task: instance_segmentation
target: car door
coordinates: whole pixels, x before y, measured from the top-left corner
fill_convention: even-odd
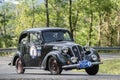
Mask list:
[[[22,57],[24,57],[27,53],[27,47],[28,37],[28,33],[26,32],[27,33],[23,33],[20,37],[18,45],[18,49],[20,52]],[[26,56],[26,58],[27,58],[27,57]]]
[[[42,52],[41,51],[42,51],[42,47],[41,47],[41,39],[40,39],[40,33],[37,32],[30,32],[30,34],[29,34],[29,43],[28,43],[28,48],[29,50],[28,49],[29,61],[27,61],[28,63],[26,63],[27,64],[27,66],[30,66],[30,67],[37,67],[40,66],[41,63],[41,54]],[[29,64],[28,64],[29,63]]]
[[[21,58],[23,59],[25,66],[29,66],[30,62],[29,64],[30,58],[28,53],[29,51],[29,46],[28,48],[29,42],[29,33],[27,32],[25,32],[21,34],[19,41],[18,50],[19,50],[21,54]]]

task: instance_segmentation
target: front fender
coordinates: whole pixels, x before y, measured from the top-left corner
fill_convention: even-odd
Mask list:
[[[90,54],[87,54],[86,56],[87,60],[94,62],[100,62],[100,57],[98,53],[95,49],[91,48],[90,49]],[[97,56],[97,60],[93,60],[91,56],[93,55],[93,54]]]
[[[43,60],[41,66],[42,69],[48,70],[48,61],[50,57],[54,57],[58,60],[56,61],[60,61],[59,62],[62,66],[64,62],[65,64],[65,61],[64,56],[59,52],[61,51],[52,51],[48,53]]]

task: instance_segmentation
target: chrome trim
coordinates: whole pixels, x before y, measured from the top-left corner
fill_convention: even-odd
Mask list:
[[[80,58],[82,58],[81,53],[78,47],[78,45],[75,46],[77,47]]]
[[[92,62],[92,65],[103,64],[103,62]]]
[[[66,65],[62,66],[63,69],[74,68],[80,69],[79,66],[80,64],[79,63],[77,64]],[[92,62],[92,66],[95,65],[99,64],[103,64],[103,62]]]
[[[70,48],[74,57],[75,57],[75,55],[72,49],[73,46]]]
[[[80,56],[80,59],[86,59],[85,58],[85,54],[82,53],[83,50],[84,51],[82,47],[83,46],[80,46],[82,49],[82,51],[79,50],[79,47],[78,46],[80,45],[75,45],[70,48],[74,57],[77,57],[74,52],[72,48],[75,47],[76,47],[76,48],[78,52],[78,56],[79,54],[78,60],[79,58]],[[82,55],[84,55],[84,57],[82,58]]]

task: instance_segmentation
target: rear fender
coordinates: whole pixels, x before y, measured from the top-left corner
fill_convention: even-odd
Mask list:
[[[15,61],[16,63],[17,58],[21,58],[21,54],[18,50],[15,55],[14,54],[13,58],[11,62],[11,66],[15,66]]]

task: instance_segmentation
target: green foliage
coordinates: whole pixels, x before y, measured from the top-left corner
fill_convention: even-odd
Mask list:
[[[4,47],[3,46],[3,39],[4,38],[0,37],[0,48]]]
[[[76,42],[82,45],[85,45],[91,42],[91,46],[120,46],[120,20],[119,12],[120,10],[120,1],[118,0],[70,0],[72,1],[71,8],[71,13],[69,13],[70,7],[69,0],[48,0],[49,21],[50,26],[55,27],[61,27],[69,29],[72,32],[73,29],[73,35]],[[3,4],[0,8],[0,47],[12,47],[17,45],[18,38],[21,32],[29,28],[39,27],[43,27],[46,26],[46,12],[45,3],[38,4],[37,1],[38,0],[23,0],[25,1],[18,0],[20,3],[16,5],[10,4],[12,3],[7,3]],[[71,24],[69,20],[71,15]],[[73,27],[70,27],[70,23],[71,25]]]
[[[13,40],[14,38],[10,35],[6,35],[2,37],[0,37],[0,48],[9,47],[14,47],[14,43]]]

